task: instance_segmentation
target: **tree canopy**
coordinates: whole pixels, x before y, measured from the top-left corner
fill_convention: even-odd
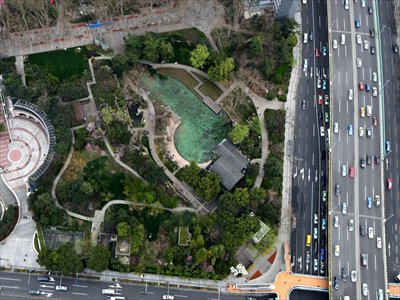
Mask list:
[[[208,73],[211,79],[218,81],[223,81],[231,79],[233,75],[233,71],[235,67],[233,58],[225,58],[227,59],[218,62],[209,68]]]
[[[88,268],[89,268],[96,271],[97,272],[101,272],[107,269],[111,255],[110,251],[105,247],[103,245],[97,244],[93,249],[89,259],[88,258],[87,264]]]
[[[191,63],[194,68],[202,69],[203,67],[210,55],[210,53],[206,45],[202,44],[199,44],[190,54],[190,59]]]

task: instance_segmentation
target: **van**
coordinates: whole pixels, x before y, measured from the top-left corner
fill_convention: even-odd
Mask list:
[[[308,33],[306,32],[304,33],[303,34],[303,43],[306,44],[308,43]]]
[[[109,289],[103,289],[102,292],[103,295],[119,295],[122,294],[116,291],[117,290]]]
[[[341,45],[345,45],[345,34],[341,34]]]
[[[309,235],[311,234],[307,235],[306,240],[306,246],[309,247],[311,246],[311,235]]]

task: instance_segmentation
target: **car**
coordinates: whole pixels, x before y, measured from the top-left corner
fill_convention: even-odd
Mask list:
[[[355,167],[354,166],[350,166],[349,174],[350,178],[354,178],[355,176]]]
[[[314,224],[318,224],[318,214],[314,214]]]
[[[353,135],[353,128],[352,124],[349,124],[348,127],[348,135],[351,136]]]
[[[170,295],[163,295],[163,298],[161,299],[166,300],[174,300],[174,296]]]
[[[372,208],[372,199],[369,195],[367,198],[367,207],[368,209]],[[372,228],[371,226],[370,228]]]
[[[54,288],[58,291],[67,291],[68,287],[66,286],[58,285]]]
[[[333,282],[333,286],[335,290],[338,290],[340,286],[339,287],[339,282],[336,276],[335,275]]]
[[[323,260],[321,260],[320,265],[320,274],[323,275],[325,274],[325,261]]]
[[[375,38],[375,34],[376,36],[375,31],[372,27],[369,31],[370,35],[371,38]]]
[[[335,187],[335,192],[336,196],[339,196],[341,191],[340,190],[340,186],[338,183]]]
[[[322,84],[322,82],[320,78],[318,78],[317,81],[317,88],[321,88]]]
[[[367,266],[368,264],[368,254],[361,254],[361,262],[362,266]]]
[[[378,73],[374,72],[372,73],[373,81],[373,82],[377,82],[378,81],[377,74]]]
[[[367,105],[366,108],[366,113],[368,117],[372,116],[372,106],[371,105]]]
[[[340,246],[339,245],[335,245],[335,252],[334,250],[335,256],[339,256],[340,254]]]
[[[318,252],[318,242],[316,241],[314,241],[314,245],[313,250],[314,248],[314,254],[317,254]]]
[[[378,94],[378,88],[377,87],[373,87],[373,91],[372,94],[375,98]]]
[[[367,297],[368,295],[368,285],[365,283],[362,284],[362,289],[363,295]]]
[[[338,123],[336,121],[334,124],[334,132],[336,135],[339,131]]]
[[[394,278],[396,282],[400,282],[400,273],[399,273],[395,275]]]
[[[372,136],[372,132],[371,128],[367,127],[366,130],[366,137],[369,138]]]
[[[361,0],[361,7],[364,8],[365,8],[366,4],[365,0]]]
[[[377,237],[376,240],[377,244],[377,248],[380,249],[382,248],[382,241],[381,237]]]
[[[363,82],[359,82],[359,90],[362,90],[360,91],[364,90],[364,83]]]
[[[361,58],[357,58],[356,61],[357,67],[360,68],[362,67],[362,59]]]
[[[313,238],[316,239],[318,239],[318,228],[314,228],[313,234]]]
[[[311,30],[309,33],[309,40],[312,41],[313,41],[313,33]]]
[[[376,50],[375,47],[376,46],[370,46],[370,53],[373,55],[375,55]]]
[[[384,300],[384,294],[382,289],[378,289],[378,300]]]
[[[325,123],[329,123],[329,113],[327,112],[326,111],[324,115],[325,117]]]
[[[394,44],[393,47],[393,51],[396,55],[399,51],[399,48],[397,44]]]
[[[387,186],[388,190],[392,190],[392,178],[388,178],[387,181]]]
[[[364,129],[361,125],[361,127],[359,127],[359,136],[362,137],[364,136]]]
[[[303,70],[306,71],[308,67],[308,60],[306,57],[303,62]]]
[[[338,43],[336,39],[334,39],[333,42],[333,49],[337,49],[338,47]]]
[[[326,202],[327,198],[327,192],[324,190],[322,193],[322,201],[325,202]]]
[[[308,43],[308,34],[309,33],[305,32],[303,34],[303,43],[306,44]]]
[[[325,90],[327,89],[327,81],[324,79],[322,83],[322,87],[324,91]]]
[[[360,28],[361,24],[359,19],[355,19],[355,26],[356,28]]]
[[[325,136],[325,129],[322,125],[320,128],[320,136],[323,137]]]
[[[345,283],[346,282],[349,275],[348,272],[347,268],[343,267],[342,266],[341,273],[342,279]]]
[[[341,45],[345,45],[345,35],[343,32],[341,35]]]
[[[349,89],[348,98],[348,100],[351,100],[349,101],[353,100],[353,89]]]
[[[365,117],[365,108],[366,107],[362,106],[360,108],[360,115],[361,117]]]
[[[365,160],[364,158],[360,158],[360,167],[363,169],[366,167]]]
[[[377,121],[377,117],[375,116],[373,116],[372,119],[372,124],[375,128],[378,124]]]
[[[377,165],[381,164],[380,163],[380,156],[379,155],[375,155],[374,158],[376,166]]]
[[[324,103],[325,105],[329,105],[329,95],[325,95],[324,98]]]
[[[366,83],[365,86],[365,90],[366,92],[370,92],[371,88],[371,86],[370,85]]]
[[[348,203],[344,202],[342,204],[342,214],[345,215],[347,214],[347,204]]]
[[[371,165],[372,163],[372,155],[366,155],[366,157],[367,165]]]
[[[354,230],[354,219],[350,219],[348,225],[348,230],[351,232],[355,231]]]
[[[386,141],[385,144],[386,148],[385,146],[386,152],[387,153],[391,152],[391,145],[390,141]]]
[[[323,46],[322,53],[323,56],[327,56],[327,47],[325,46]]]
[[[318,259],[316,258],[314,258],[313,268],[314,272],[318,272]]]
[[[365,236],[366,234],[366,230],[364,224],[360,224],[360,234],[361,236]]]
[[[323,218],[321,224],[321,226],[322,230],[326,230],[326,220],[327,219]]]
[[[365,50],[368,50],[369,48],[369,42],[366,40],[365,39],[363,45]]]
[[[361,46],[362,42],[362,39],[360,34],[357,34],[356,36],[356,40],[357,44],[360,44]]]
[[[374,231],[373,227],[369,227],[368,230],[368,236],[371,240],[374,236]]]
[[[318,104],[321,105],[323,104],[323,95],[322,94],[318,94]]]
[[[371,6],[368,6],[367,11],[368,9],[368,14],[373,14],[373,10]]]
[[[318,58],[320,57],[320,50],[317,48],[315,48],[315,57]]]
[[[310,263],[310,257],[311,259],[310,251],[307,251],[306,256],[306,262],[307,264]]]
[[[304,99],[303,98],[301,106],[302,110],[306,110],[306,100]]]
[[[334,227],[337,228],[339,227],[339,220],[338,216],[335,216],[334,219]]]
[[[348,176],[347,175],[347,168],[345,164],[343,164],[341,168],[341,175],[344,177]]]
[[[29,294],[32,295],[40,295],[41,294],[40,290],[32,289],[30,291],[29,289]]]
[[[351,273],[351,280],[352,282],[356,282],[357,280],[357,272],[354,270],[352,270]]]
[[[326,150],[322,148],[321,153],[321,159],[324,160],[326,159]]]
[[[321,175],[321,184],[322,186],[326,186],[326,176],[325,175]]]
[[[322,248],[320,250],[320,260],[323,261],[325,260],[325,250],[326,249]]]
[[[379,195],[375,195],[375,206],[379,207],[381,203],[381,200]]]

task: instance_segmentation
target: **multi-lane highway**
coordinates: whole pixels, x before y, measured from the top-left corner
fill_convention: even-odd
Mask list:
[[[326,136],[320,134],[321,127],[327,132],[329,128],[329,115],[327,120],[325,114],[329,114],[329,99],[324,98],[329,95],[328,46],[326,4],[322,1],[309,1],[302,5],[302,58],[301,75],[299,87],[296,98],[296,116],[294,150],[294,159],[292,191],[292,227],[291,240],[292,272],[326,276],[327,272],[326,242],[327,230],[326,203],[327,195],[326,191],[327,173]],[[311,236],[309,244],[307,242],[307,236]]]
[[[110,295],[102,295],[102,289],[114,289],[117,293],[118,299],[135,300],[156,300],[163,299],[163,295],[170,295],[177,299],[215,300],[220,299],[246,299],[245,296],[228,295],[223,293],[203,291],[201,290],[190,290],[179,288],[170,288],[162,286],[144,285],[146,284],[138,285],[120,283],[121,288],[116,289],[115,283],[82,279],[53,277],[55,281],[49,282],[41,282],[37,281],[38,275],[22,273],[18,273],[0,272],[0,299],[49,299],[91,299],[110,299]],[[67,286],[67,291],[58,291],[54,288],[61,283],[62,286]],[[29,290],[36,290],[40,291],[41,295],[30,295]]]
[[[337,134],[333,132],[330,146],[331,156],[331,181],[330,216],[330,237],[331,279],[333,286],[334,299],[348,295],[352,299],[378,299],[378,289],[385,291],[386,281],[384,270],[383,210],[378,198],[382,197],[381,151],[381,110],[379,92],[375,95],[374,88],[379,91],[379,82],[380,71],[378,65],[379,49],[377,45],[374,1],[348,1],[348,6],[342,1],[329,1],[328,8],[330,15],[330,33],[332,54],[331,58],[332,92],[332,124],[338,128]],[[356,278],[351,278],[352,272]]]
[[[399,179],[400,153],[400,90],[399,86],[400,72],[400,63],[399,54],[394,52],[393,46],[396,44],[396,33],[394,17],[394,7],[392,1],[378,1],[380,26],[379,31],[381,34],[381,55],[383,63],[382,70],[384,101],[385,135],[385,139],[391,143],[391,150],[384,161],[384,175],[386,182],[389,177],[393,183],[392,190],[386,189],[385,196],[386,239],[387,255],[387,263],[388,281],[393,283],[395,275],[400,274],[400,183]]]

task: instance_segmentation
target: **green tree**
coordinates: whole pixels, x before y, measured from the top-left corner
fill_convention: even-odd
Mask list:
[[[222,81],[231,79],[233,75],[234,66],[234,62],[233,58],[226,58],[226,59],[217,63],[209,68],[208,73],[211,79],[218,81]]]
[[[97,244],[93,249],[90,257],[87,261],[87,267],[91,269],[96,271],[97,272],[101,272],[107,269],[108,267],[111,255],[110,251],[107,248],[100,244]]]
[[[274,73],[274,64],[270,59],[266,58],[262,61],[262,62],[260,66],[260,71],[262,75],[265,80],[270,80],[272,76]],[[273,99],[268,99],[270,100],[274,99],[272,98]]]
[[[34,214],[34,220],[39,222],[42,225],[49,226],[47,225],[53,226],[60,225],[65,217],[65,213],[64,210],[58,209],[55,204],[49,193],[43,193],[38,195],[34,194],[29,198],[29,202],[30,208]]]
[[[133,254],[137,254],[141,251],[140,250],[144,244],[145,240],[145,229],[143,224],[139,224],[138,226],[135,226],[135,228],[132,228],[131,235],[131,247],[130,252]]]
[[[84,181],[83,181],[80,187],[80,190],[85,197],[89,198],[93,196],[94,192],[94,190],[90,182]]]
[[[131,229],[130,225],[126,222],[119,222],[116,227],[118,238],[123,239],[130,237],[131,233]]]
[[[144,38],[143,36],[136,36],[129,33],[126,38],[125,45],[126,51],[135,55],[138,57],[140,57],[142,50],[144,46],[143,42]]]
[[[208,251],[204,248],[200,248],[195,254],[195,258],[196,264],[200,264],[206,262],[208,258]]]
[[[298,42],[297,36],[292,32],[290,32],[286,40],[288,45],[292,48],[295,47]]]
[[[40,251],[38,259],[38,263],[43,266],[44,266],[49,270],[56,270],[66,275],[78,273],[82,272],[84,270],[82,262],[76,253],[74,247],[72,243],[66,243],[58,248],[57,250],[53,251],[45,248]]]
[[[218,175],[214,173],[210,172],[207,172],[207,174],[199,179],[198,184],[196,188],[196,193],[200,195],[202,197],[207,201],[211,201],[211,200],[215,199],[221,190],[220,179]]]
[[[256,36],[252,38],[250,42],[249,53],[251,57],[255,57],[261,53],[263,49],[263,47],[264,39],[260,36]]]
[[[0,123],[0,133],[6,130],[6,128],[4,124],[2,123]]]
[[[164,41],[160,43],[159,47],[160,55],[162,60],[167,62],[171,61],[174,57],[174,50],[170,42],[164,42]]]
[[[229,134],[229,136],[233,143],[236,144],[236,145],[241,143],[244,139],[248,137],[250,130],[249,126],[247,125],[238,124],[236,125],[235,125]]]
[[[107,106],[109,107],[102,108],[100,112],[103,120],[106,125],[109,125],[113,120],[113,115],[115,112],[115,111],[111,106]]]
[[[210,53],[206,45],[202,44],[199,44],[190,54],[190,60],[193,67],[199,69],[203,68],[203,67],[210,55]]]
[[[136,56],[132,55],[129,56],[125,53],[121,53],[123,54],[118,54],[114,55],[111,61],[111,67],[114,73],[119,77],[121,77],[124,71],[128,70],[136,61],[132,61],[130,60]]]
[[[154,34],[148,32],[145,36],[143,54],[144,58],[152,62],[158,62],[159,55],[158,51],[159,47],[159,42],[160,41],[155,38]]]

